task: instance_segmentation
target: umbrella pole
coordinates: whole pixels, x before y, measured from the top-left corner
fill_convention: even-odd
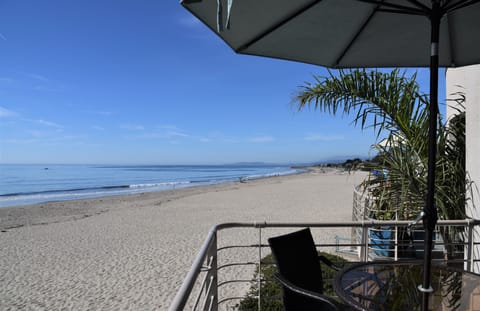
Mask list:
[[[431,25],[431,46],[430,69],[430,104],[429,108],[428,157],[427,197],[426,204],[424,209],[425,215],[423,222],[425,231],[424,252],[424,265],[423,284],[417,288],[423,293],[422,298],[422,311],[428,311],[429,299],[429,294],[434,291],[431,286],[431,268],[433,241],[433,233],[438,219],[435,203],[435,174],[436,162],[437,140],[438,97],[439,46],[439,32],[441,16],[441,8],[438,0],[432,0],[432,9],[430,17]]]

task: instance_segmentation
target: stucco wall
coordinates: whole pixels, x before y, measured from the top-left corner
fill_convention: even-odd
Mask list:
[[[475,65],[453,69],[448,69],[446,74],[447,98],[451,98],[451,94],[459,91],[465,93],[466,99],[465,107],[466,109],[466,165],[468,173],[475,184],[473,197],[467,209],[467,215],[473,218],[480,219],[480,197],[479,193],[480,185],[480,65]],[[475,252],[478,259],[480,259],[480,246],[476,246]],[[480,230],[477,230],[475,240],[480,243]],[[480,272],[480,262],[475,266],[476,272]],[[447,108],[447,116],[453,112],[452,108]]]

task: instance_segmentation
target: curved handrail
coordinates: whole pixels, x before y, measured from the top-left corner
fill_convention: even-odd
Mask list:
[[[207,255],[210,248],[216,237],[216,234],[218,230],[218,225],[213,227],[209,232],[206,239],[202,245],[199,252],[194,261],[189,271],[176,295],[173,300],[168,310],[171,311],[183,310],[184,307],[189,297],[189,295],[202,268],[203,263]]]
[[[254,222],[248,223],[238,222],[224,223],[216,225],[211,228],[194,261],[189,271],[171,304],[168,310],[171,311],[183,310],[188,300],[197,278],[202,271],[203,264],[212,247],[215,246],[215,254],[218,250],[216,247],[216,239],[218,231],[233,228],[297,228],[301,227],[324,228],[333,227],[342,228],[368,228],[376,226],[408,226],[412,221],[384,220],[372,220],[342,222],[310,223],[285,223],[275,222],[271,223],[263,222]],[[476,219],[465,219],[461,220],[439,220],[437,226],[464,226],[470,228],[474,226],[480,225],[480,220]],[[420,224],[415,226],[422,226]]]

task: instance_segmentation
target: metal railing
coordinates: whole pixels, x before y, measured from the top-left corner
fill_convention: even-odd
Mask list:
[[[379,228],[390,228],[396,232],[407,229],[410,221],[385,221],[366,220],[338,223],[225,223],[214,226],[208,234],[190,270],[170,306],[169,311],[184,310],[219,310],[234,309],[236,305],[226,307],[227,302],[244,298],[246,293],[245,289],[226,295],[219,293],[222,288],[236,283],[256,284],[254,288],[259,290],[255,297],[258,301],[258,310],[262,309],[261,302],[260,289],[263,281],[259,272],[254,279],[254,268],[260,271],[263,256],[269,253],[268,244],[264,242],[270,236],[277,235],[285,228],[297,228],[310,227],[316,241],[318,237],[329,237],[330,243],[320,243],[316,245],[324,250],[344,254],[352,261],[369,261],[378,259],[372,238],[372,231]],[[471,271],[475,264],[479,264],[478,252],[474,252],[474,248],[480,248],[480,243],[474,242],[472,238],[475,228],[480,228],[480,220],[459,220],[439,221],[437,225],[438,235],[444,235],[455,231],[455,238],[447,237],[436,241],[442,256],[433,260],[463,264],[465,269]],[[240,229],[245,229],[253,238],[257,234],[255,243],[241,245],[227,244],[217,247],[217,242],[220,232],[229,229]],[[243,256],[235,256],[233,262],[219,260],[219,255],[223,252],[234,249],[243,254],[246,250],[253,249],[254,258],[243,261],[234,260]],[[393,242],[388,240],[391,255],[382,256],[382,260],[397,260],[402,256],[397,252],[408,244],[411,248],[411,241],[404,241],[397,239]],[[228,279],[220,281],[219,276],[226,268],[251,266],[253,269],[246,269],[241,273],[232,273]],[[335,230],[339,230],[346,234],[349,229],[356,233],[360,232],[360,242],[353,238],[339,238],[338,235],[332,236]],[[319,234],[315,230],[321,230],[323,234]],[[456,249],[457,253],[451,251]],[[261,251],[266,248],[266,252]]]

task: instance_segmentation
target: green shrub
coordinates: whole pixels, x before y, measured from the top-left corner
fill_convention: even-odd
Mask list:
[[[262,310],[275,311],[284,311],[282,300],[282,290],[281,286],[274,278],[274,274],[277,273],[277,269],[273,264],[274,261],[271,254],[261,259],[261,277],[264,281],[261,286],[260,292],[261,296],[261,302]],[[246,297],[238,305],[238,311],[249,311],[258,310],[258,302],[257,298],[258,292],[258,287],[256,281],[251,287]],[[324,294],[331,296],[335,295],[333,287],[333,281],[336,271],[322,264],[322,274],[324,282]],[[346,262],[346,260],[338,256],[322,252],[318,253],[324,256],[328,259],[337,264],[342,265]],[[257,280],[259,271],[257,267],[254,277]]]

